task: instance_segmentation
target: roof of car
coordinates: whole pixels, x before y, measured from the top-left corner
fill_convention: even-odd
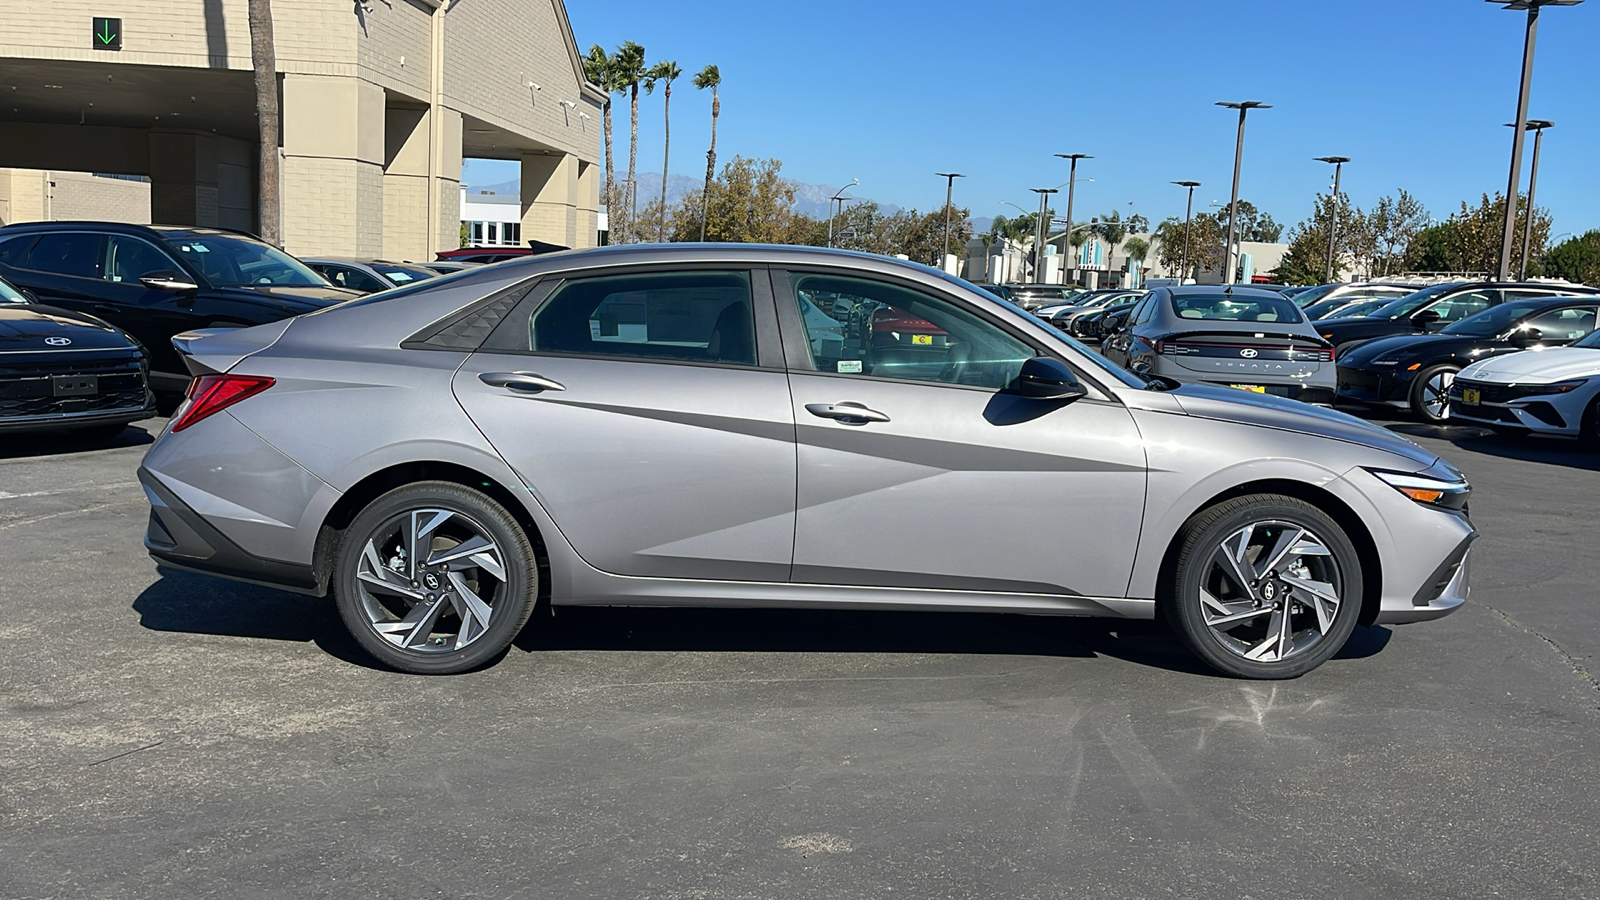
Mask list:
[[[918,274],[948,281],[951,277],[932,267],[891,257],[849,250],[801,246],[736,243],[668,243],[620,245],[528,255],[495,264],[494,269],[501,272],[521,270],[533,274],[541,272],[594,267],[675,262],[734,263],[755,263],[777,265],[844,264],[856,267]]]
[[[153,232],[165,237],[183,238],[188,237],[223,236],[259,240],[258,236],[248,231],[215,227],[181,225],[143,224],[88,220],[62,220],[16,223],[0,227],[0,233],[24,232],[73,231],[88,229],[112,233],[137,234],[149,234]]]

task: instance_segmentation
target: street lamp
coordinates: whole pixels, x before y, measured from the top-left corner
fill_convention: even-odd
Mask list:
[[[1090,155],[1078,153],[1072,154],[1053,154],[1057,157],[1069,160],[1070,164],[1068,186],[1068,202],[1066,214],[1066,231],[1069,235],[1072,230],[1073,211],[1076,179],[1076,166],[1079,160],[1095,158]],[[1070,246],[1064,248],[1064,252],[1070,254]],[[1063,260],[1064,265],[1063,272],[1065,272],[1066,256]]]
[[[1543,129],[1554,127],[1554,121],[1529,119],[1525,124],[1525,130],[1535,131],[1535,142],[1531,167],[1529,197],[1523,231],[1522,256],[1520,261],[1518,279],[1526,281],[1531,245],[1531,230],[1533,222],[1535,197]],[[1515,123],[1506,123],[1507,127],[1516,127]]]
[[[1035,247],[1035,255],[1034,276],[1037,283],[1044,283],[1044,251],[1047,217],[1047,208],[1048,196],[1058,192],[1058,188],[1035,188],[1029,190],[1040,195],[1040,204],[1038,226],[1038,235]]]
[[[943,271],[950,253],[951,211],[954,178],[966,177],[959,173],[935,173],[939,177],[945,177],[947,181],[947,196],[945,210],[944,254],[940,261],[940,267]]]
[[[1521,80],[1520,85],[1507,196],[1507,209],[1504,223],[1498,280],[1509,281],[1511,265],[1512,243],[1514,237],[1517,201],[1519,192],[1524,133],[1528,125],[1527,115],[1538,20],[1541,9],[1546,6],[1576,6],[1584,0],[1489,0],[1509,10],[1528,11]]]
[[[1331,156],[1315,158],[1319,161],[1335,165],[1335,176],[1330,204],[1330,231],[1324,283],[1331,283],[1334,279],[1334,272],[1339,204],[1339,188],[1343,164],[1352,160],[1346,157]]]
[[[1173,181],[1172,184],[1186,188],[1188,193],[1186,212],[1183,254],[1179,272],[1179,285],[1183,284],[1185,278],[1184,273],[1188,270],[1190,246],[1190,234],[1192,215],[1194,189],[1202,184],[1196,181]]]
[[[1270,105],[1255,101],[1242,102],[1218,102],[1214,105],[1239,110],[1238,131],[1233,175],[1232,198],[1229,209],[1229,227],[1223,257],[1223,284],[1232,284],[1234,279],[1233,249],[1237,227],[1237,211],[1240,175],[1246,116],[1250,109],[1271,109]]]
[[[833,243],[834,203],[842,200],[843,193],[851,187],[859,185],[858,179],[853,178],[850,184],[839,188],[830,199],[830,208],[828,241],[827,246],[832,249]]]

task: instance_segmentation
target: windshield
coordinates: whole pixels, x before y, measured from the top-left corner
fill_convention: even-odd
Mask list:
[[[0,303],[28,303],[27,298],[4,281],[0,279]]]
[[[244,238],[221,235],[206,235],[183,238],[169,238],[164,241],[201,274],[214,287],[288,286],[293,287],[327,287],[329,283],[296,259],[264,243]]]
[[[1481,338],[1490,338],[1505,333],[1517,322],[1549,305],[1548,300],[1542,299],[1513,300],[1465,318],[1442,329],[1440,333]]]
[[[1334,290],[1345,285],[1341,283],[1332,283],[1312,287],[1301,290],[1292,295],[1294,302],[1303,307],[1319,301]]]
[[[1397,319],[1409,316],[1442,295],[1457,289],[1459,285],[1452,283],[1436,285],[1422,289],[1393,301],[1370,313],[1368,317]]]
[[[1320,301],[1303,308],[1303,314],[1309,319],[1317,319],[1336,315],[1340,317],[1360,317],[1387,304],[1391,298],[1382,298],[1358,300],[1353,301],[1346,297],[1340,297]]]
[[[406,267],[374,263],[370,267],[398,286],[429,278],[436,277],[439,273],[419,267]]]
[[[1216,321],[1299,323],[1303,321],[1300,311],[1291,300],[1279,297],[1266,297],[1241,294],[1219,293],[1212,295],[1181,295],[1172,298],[1173,309],[1180,318]]]

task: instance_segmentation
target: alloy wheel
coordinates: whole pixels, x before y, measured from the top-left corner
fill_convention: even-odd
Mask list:
[[[1200,572],[1199,596],[1203,621],[1216,643],[1238,658],[1259,663],[1281,662],[1308,653],[1330,633],[1343,603],[1343,580],[1337,561],[1325,542],[1309,529],[1287,522],[1271,520],[1250,523],[1224,537]]]
[[[374,633],[397,648],[427,653],[447,653],[460,650],[482,637],[496,614],[496,604],[506,592],[506,562],[500,547],[482,525],[460,512],[436,508],[410,509],[388,518],[372,532],[363,549],[355,572],[360,605]]]
[[[1447,418],[1449,410],[1449,391],[1457,374],[1450,370],[1441,370],[1430,375],[1424,384],[1422,394],[1422,408],[1428,418],[1437,421]]]

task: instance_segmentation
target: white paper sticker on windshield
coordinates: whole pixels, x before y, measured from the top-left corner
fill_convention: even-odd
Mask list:
[[[837,364],[837,372],[849,374],[860,374],[863,370],[863,364],[861,360],[840,360]]]

